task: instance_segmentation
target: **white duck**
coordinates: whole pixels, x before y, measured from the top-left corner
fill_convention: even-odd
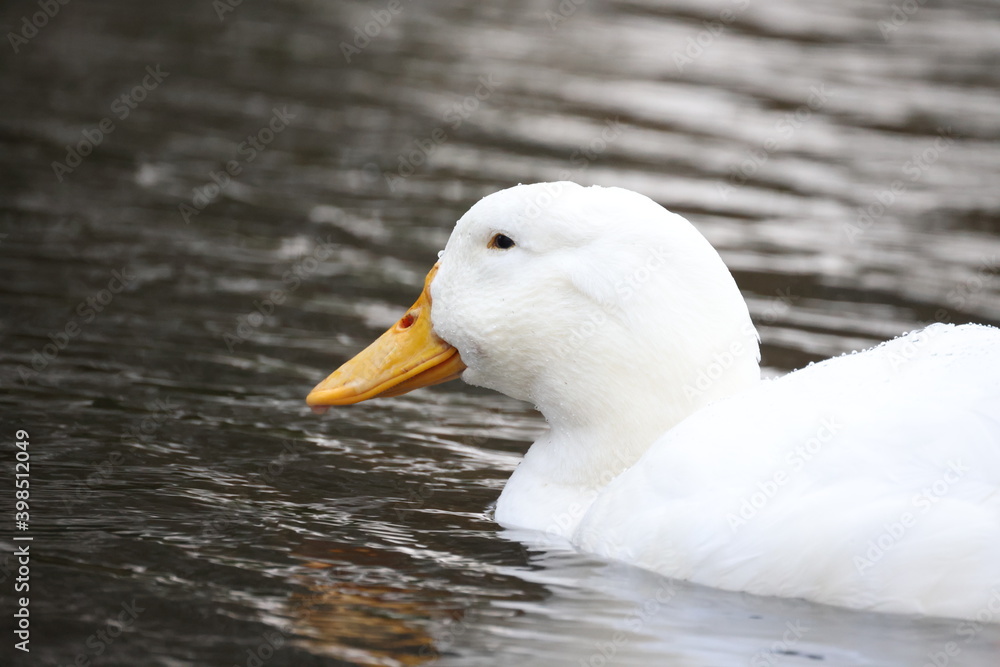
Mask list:
[[[742,296],[720,256],[690,223],[637,193],[621,189],[551,183],[519,186],[485,197],[460,218],[419,299],[398,324],[312,390],[306,401],[316,409],[397,394],[457,377],[537,405],[551,428],[531,446],[497,501],[496,520],[504,526],[539,530],[566,537],[581,549],[710,586],[767,595],[798,597],[852,608],[1000,621],[1000,329],[936,324],[861,353],[834,358],[770,381],[760,381],[758,339]]]

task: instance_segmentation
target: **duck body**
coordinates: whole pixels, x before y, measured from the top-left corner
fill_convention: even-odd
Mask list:
[[[744,300],[722,259],[692,224],[639,194],[620,189],[553,183],[517,186],[483,198],[459,220],[418,301],[393,328],[317,386],[306,400],[314,409],[388,396],[456,377],[533,403],[551,426],[530,448],[498,498],[495,516],[500,525],[559,535],[583,550],[705,585],[759,594],[802,598],[859,609],[970,618],[992,609],[989,620],[1000,621],[1000,330],[988,326],[936,324],[866,351],[820,362],[774,380],[760,380],[758,338]]]
[[[626,561],[674,577],[730,590],[807,599],[852,608],[967,618],[1000,605],[1000,331],[990,327],[936,324],[866,351],[828,360],[760,385],[700,410],[656,440],[643,457],[599,492],[567,536],[582,550]]]

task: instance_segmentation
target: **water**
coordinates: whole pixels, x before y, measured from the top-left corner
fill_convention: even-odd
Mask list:
[[[65,4],[34,37],[3,46],[0,150],[0,324],[5,488],[11,488],[16,428],[30,432],[30,581],[31,655],[12,650],[13,530],[3,535],[3,664],[214,665],[620,664],[625,665],[993,665],[1000,628],[878,615],[718,591],[676,582],[496,527],[487,510],[543,422],[529,406],[457,383],[315,416],[302,403],[311,386],[387,327],[414,298],[456,218],[481,196],[516,183],[564,178],[640,190],[696,222],[734,271],[763,337],[765,372],[775,374],[936,321],[1000,323],[1000,116],[1000,10],[988,2],[928,3],[894,17],[891,3],[562,3],[405,3],[386,20],[387,6],[299,1],[235,6],[200,0],[149,4],[101,1]],[[0,8],[6,35],[38,8],[24,1]],[[65,148],[84,140],[79,163]]]

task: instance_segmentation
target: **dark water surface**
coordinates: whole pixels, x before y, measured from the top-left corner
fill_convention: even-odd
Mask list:
[[[302,403],[309,388],[389,325],[412,302],[456,218],[481,196],[513,184],[563,178],[639,190],[694,221],[720,250],[744,291],[764,341],[765,369],[778,373],[936,321],[1000,323],[1000,7],[990,2],[913,3],[910,15],[886,2],[475,2],[350,4],[312,0],[226,5],[208,0],[145,3],[97,1],[64,4],[36,35],[0,45],[0,354],[4,512],[13,516],[14,432],[30,433],[30,528],[20,532],[3,516],[1,664],[29,665],[418,665],[434,659],[454,665],[996,665],[1000,627],[860,613],[687,586],[496,527],[487,512],[521,453],[545,425],[529,406],[457,383],[315,416]],[[14,536],[30,536],[30,655],[13,650]],[[19,1],[0,8],[3,33],[20,32],[39,5]]]

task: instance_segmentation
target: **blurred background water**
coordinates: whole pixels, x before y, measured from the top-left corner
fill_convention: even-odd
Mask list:
[[[2,520],[3,664],[86,665],[529,665],[994,665],[1000,645],[1000,627],[870,614],[704,589],[582,555],[533,535],[498,529],[488,508],[543,422],[530,406],[456,383],[314,417],[302,402],[310,387],[388,326],[412,302],[456,218],[482,196],[517,183],[562,179],[634,188],[691,219],[720,251],[743,289],[763,339],[765,372],[777,374],[935,321],[1000,323],[1000,6],[990,2],[878,2],[577,0],[476,3],[177,0],[150,4],[95,0],[66,3],[6,2],[0,10],[5,42],[0,48],[0,361],[4,506],[13,514],[14,433],[30,432],[31,654],[13,650],[14,516]]]

